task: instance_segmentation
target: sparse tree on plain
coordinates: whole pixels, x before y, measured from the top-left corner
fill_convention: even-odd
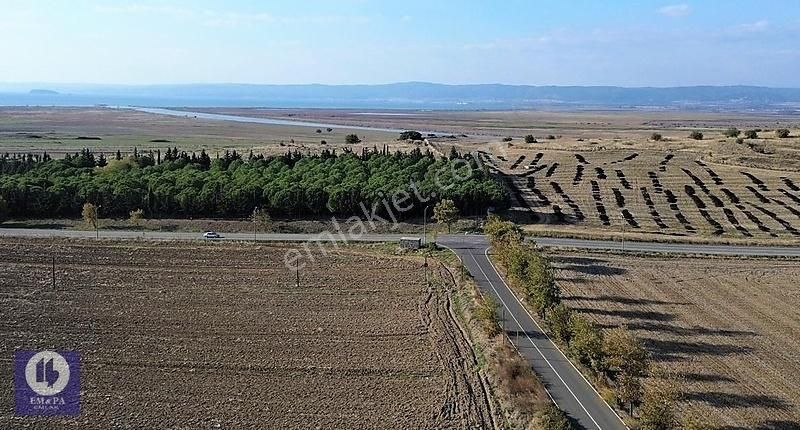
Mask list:
[[[790,130],[783,128],[781,129],[777,129],[775,132],[776,137],[781,138],[788,138],[790,135]]]
[[[443,199],[434,206],[434,218],[440,223],[446,224],[448,228],[448,233],[450,233],[452,224],[458,219],[459,211],[452,199]]]
[[[654,141],[662,141],[663,137],[661,134],[656,132],[657,133],[652,133],[650,139]]]
[[[757,130],[748,130],[744,132],[744,137],[748,139],[756,139],[758,138],[758,134]]]
[[[530,144],[537,143],[537,140],[533,135],[529,134],[524,137],[525,144],[526,143]]]
[[[696,131],[694,131],[690,133],[689,138],[690,138],[694,140],[703,140],[704,136],[702,132]]]
[[[405,131],[400,134],[399,140],[413,140],[417,141],[419,140],[423,140],[423,136],[420,132],[411,130],[412,131]]]
[[[345,142],[348,144],[357,144],[361,142],[361,140],[358,135],[354,134],[348,134],[345,138]]]
[[[741,134],[740,130],[734,127],[730,128],[729,128],[723,132],[724,136],[731,138],[733,138],[737,137]]]

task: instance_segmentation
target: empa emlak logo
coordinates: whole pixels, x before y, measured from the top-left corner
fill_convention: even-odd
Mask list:
[[[31,351],[19,350],[14,354],[16,415],[76,415],[80,413],[79,354],[74,351]]]

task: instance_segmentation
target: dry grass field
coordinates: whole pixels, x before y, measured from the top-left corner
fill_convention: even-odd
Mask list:
[[[235,150],[246,153],[252,150],[257,153],[280,154],[288,150],[311,151],[316,152],[324,147],[341,149],[345,147],[358,151],[364,146],[381,146],[385,143],[401,149],[402,143],[396,141],[396,134],[377,131],[349,130],[345,128],[335,128],[330,132],[324,129],[317,133],[316,128],[207,120],[190,117],[177,117],[152,114],[130,110],[103,108],[0,107],[0,152],[30,152],[39,153],[45,151],[58,156],[67,152],[75,152],[86,147],[101,152],[113,153],[118,150],[129,153],[135,147],[141,150],[177,147],[182,150],[190,151],[204,149],[214,155],[216,151]],[[363,145],[345,145],[345,136],[351,133],[358,134],[362,139]],[[322,139],[328,143],[321,146]]]
[[[448,428],[496,428],[497,419],[472,349],[454,318],[448,291],[427,287],[420,257],[390,257],[370,248],[350,247],[326,254],[318,253],[314,265],[300,272],[300,287],[282,262],[287,247],[231,244],[65,241],[3,239],[0,248],[0,385],[10,388],[12,351],[22,348],[76,349],[81,353],[82,415],[76,418],[28,419],[14,418],[12,390],[0,390],[0,428]],[[51,284],[50,266],[53,255],[58,260],[55,289]]]
[[[572,254],[554,254],[552,258],[558,269],[558,281],[569,306],[588,315],[604,327],[626,326],[642,339],[657,363],[677,373],[685,383],[685,397],[683,407],[714,419],[722,429],[800,429],[800,312],[800,265],[798,261],[688,258],[643,258],[627,256]]]

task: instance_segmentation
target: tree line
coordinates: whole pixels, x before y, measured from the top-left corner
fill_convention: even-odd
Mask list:
[[[561,299],[561,292],[556,282],[555,271],[547,258],[536,248],[535,244],[525,241],[523,231],[511,222],[493,216],[488,219],[484,229],[500,262],[507,270],[507,275],[511,282],[524,290],[526,300],[544,324],[551,337],[566,348],[566,352],[592,374],[596,382],[613,390],[613,401],[631,416],[638,418],[638,428],[648,430],[665,430],[681,428],[708,428],[702,422],[680,422],[677,416],[677,405],[680,395],[680,386],[675,378],[651,364],[649,354],[641,342],[629,331],[620,327],[604,331],[582,314],[572,311]]]
[[[416,187],[404,205],[413,204],[410,210],[394,215],[404,217],[421,214],[422,201],[434,195],[426,204],[444,199],[452,200],[462,213],[469,214],[491,207],[503,208],[509,205],[509,192],[503,184],[489,175],[488,170],[469,154],[451,153],[449,157],[439,157],[429,151],[391,152],[386,147],[361,150],[359,154],[346,149],[340,153],[326,149],[317,154],[305,154],[295,151],[276,156],[249,153],[246,157],[234,151],[226,151],[212,159],[205,151],[188,153],[175,148],[164,151],[138,151],[125,155],[118,152],[108,157],[86,149],[61,159],[53,159],[48,155],[0,156],[0,195],[10,217],[25,218],[62,216],[78,217],[85,202],[98,206],[102,216],[127,217],[131,211],[142,210],[147,217],[245,217],[258,208],[278,216],[298,217],[328,214],[340,216],[363,215],[361,204],[379,214],[388,211],[383,201],[399,190]]]

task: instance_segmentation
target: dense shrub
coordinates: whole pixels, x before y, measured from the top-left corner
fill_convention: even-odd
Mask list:
[[[779,129],[775,130],[775,133],[776,137],[781,138],[787,138],[790,136],[790,132],[789,130],[784,128],[785,129]]]
[[[416,131],[405,131],[400,134],[399,140],[423,140],[423,136],[420,132]]]
[[[741,133],[741,131],[734,127],[730,128],[729,128],[723,132],[723,135],[727,137],[732,138],[738,137]]]
[[[355,134],[347,134],[345,138],[345,143],[350,144],[357,144],[361,142],[361,139]]]
[[[748,130],[744,132],[744,137],[748,139],[754,139],[758,138],[758,131],[756,130]]]
[[[524,137],[525,144],[526,143],[531,144],[533,143],[537,143],[537,140],[533,135],[529,134]]]
[[[654,141],[661,141],[663,138],[663,136],[659,133],[652,133],[650,139]]]

